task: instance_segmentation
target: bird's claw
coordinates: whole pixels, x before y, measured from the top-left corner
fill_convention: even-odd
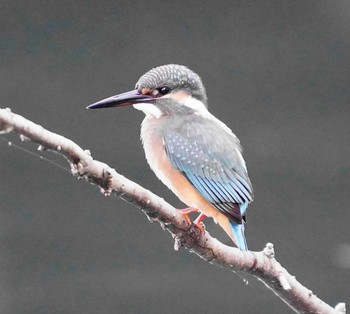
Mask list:
[[[202,222],[194,222],[196,221],[192,222],[199,228],[201,232],[204,232],[205,230],[205,224]]]
[[[183,215],[185,219],[188,224],[191,224],[192,222],[189,216],[187,215],[193,212],[198,212],[198,209],[192,208],[186,208],[184,209],[178,209],[178,212],[182,214]]]
[[[198,217],[197,217],[193,223],[203,232],[205,231],[205,226],[203,222],[203,220],[208,216],[204,215],[206,214],[200,213]]]
[[[205,226],[203,222],[203,220],[208,216],[204,215],[206,214],[200,213],[198,217],[193,221],[193,224],[197,226],[200,230],[202,232],[206,231],[205,230]],[[192,222],[189,216],[187,215],[193,212],[198,212],[198,209],[192,208],[186,208],[184,209],[178,209],[178,210],[185,218],[188,224],[191,224]]]

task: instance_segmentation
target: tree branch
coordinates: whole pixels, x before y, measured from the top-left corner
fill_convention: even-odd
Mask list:
[[[174,249],[179,250],[182,246],[210,263],[232,271],[240,270],[251,274],[261,281],[297,313],[345,313],[345,303],[339,303],[334,309],[314,295],[312,291],[303,286],[275,259],[273,245],[269,242],[262,252],[247,251],[243,252],[235,248],[224,245],[216,239],[211,237],[207,231],[202,231],[195,225],[189,222],[173,207],[158,196],[126,178],[104,163],[93,159],[89,151],[84,150],[71,140],[55,133],[51,132],[19,115],[12,113],[10,109],[0,109],[0,134],[14,131],[20,134],[22,139],[26,138],[37,143],[42,147],[56,152],[64,156],[70,164],[73,175],[82,178],[100,187],[104,195],[114,194],[141,209],[151,222],[158,222],[162,228],[168,230],[175,240]]]

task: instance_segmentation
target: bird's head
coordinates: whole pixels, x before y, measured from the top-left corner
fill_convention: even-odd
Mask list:
[[[89,109],[125,106],[133,105],[137,109],[154,116],[158,118],[165,114],[185,114],[188,112],[206,110],[207,102],[207,98],[204,86],[199,76],[195,73],[186,67],[181,65],[170,64],[168,65],[160,66],[152,69],[140,77],[136,85],[134,90],[113,96],[102,100],[87,107]]]

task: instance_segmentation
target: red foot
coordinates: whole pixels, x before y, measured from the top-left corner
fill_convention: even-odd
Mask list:
[[[195,208],[186,208],[184,209],[178,209],[178,210],[185,218],[188,223],[191,224],[191,220],[188,215],[189,214],[193,212],[198,212],[199,210]],[[203,232],[205,228],[204,224],[201,222],[208,216],[204,215],[206,214],[200,213],[196,219],[192,222]]]
[[[208,217],[204,214],[202,213],[201,212],[197,218],[196,218],[194,222],[195,224],[199,224],[203,222],[202,221],[206,218]]]
[[[185,208],[183,209],[178,209],[178,211],[184,215],[186,215],[193,212],[198,212],[198,209],[194,208]]]
[[[204,231],[205,227],[202,221],[206,218],[208,217],[205,214],[201,213],[200,213],[198,217],[195,219],[193,223],[202,231]]]
[[[178,210],[185,218],[188,223],[191,224],[191,220],[188,215],[189,214],[193,212],[198,212],[198,209],[192,208],[186,208],[184,209],[178,209]]]

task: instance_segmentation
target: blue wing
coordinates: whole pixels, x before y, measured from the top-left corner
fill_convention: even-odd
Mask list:
[[[214,118],[210,119],[204,118],[197,115],[192,115],[187,118],[186,122],[179,125],[168,128],[163,135],[165,148],[168,156],[173,166],[183,173],[189,181],[201,194],[206,199],[215,207],[237,223],[240,224],[245,217],[245,211],[247,206],[253,199],[253,191],[248,175],[245,163],[242,156],[240,143],[236,136],[223,124]]]

